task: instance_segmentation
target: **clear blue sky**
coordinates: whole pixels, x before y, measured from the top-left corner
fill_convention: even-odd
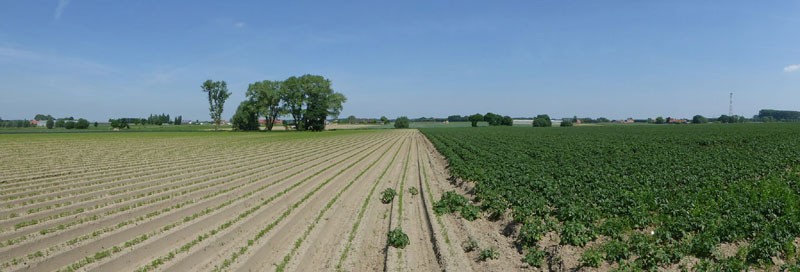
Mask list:
[[[279,80],[292,75],[319,74],[331,79],[335,89],[348,97],[342,116],[374,117],[406,115],[412,117],[493,112],[513,116],[532,116],[546,112],[553,117],[581,116],[614,118],[689,117],[695,114],[717,116],[728,112],[728,93],[734,91],[734,113],[752,117],[760,108],[800,109],[800,1],[359,1],[211,1],[5,0],[0,5],[0,116],[4,119],[32,118],[37,113],[102,120],[114,117],[138,117],[161,112],[190,119],[209,120],[206,97],[199,87],[204,79],[226,80],[232,93],[223,116],[229,118],[243,97],[248,84],[262,79]]]

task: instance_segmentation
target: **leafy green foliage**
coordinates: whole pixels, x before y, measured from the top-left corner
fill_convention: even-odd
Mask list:
[[[596,268],[600,266],[603,261],[603,257],[600,251],[596,249],[589,249],[584,252],[579,260],[582,266]]]
[[[521,246],[526,247],[535,247],[538,242],[543,238],[545,234],[548,230],[546,225],[542,223],[538,222],[530,222],[523,225],[520,230],[517,241]]]
[[[533,127],[550,127],[552,126],[552,122],[549,116],[549,115],[544,114],[542,115],[538,115],[535,119],[534,117],[533,124],[532,122]]]
[[[701,115],[695,115],[692,119],[692,123],[695,124],[703,124],[708,122],[707,118],[706,118]]]
[[[468,205],[468,200],[463,196],[453,191],[446,191],[442,196],[440,200],[435,202],[433,206],[434,212],[438,215],[453,213],[457,211],[460,211],[462,207]]]
[[[392,230],[388,233],[388,244],[393,247],[398,248],[404,248],[411,243],[407,234],[405,234],[399,227]]]
[[[596,238],[596,235],[592,229],[592,228],[582,223],[574,221],[570,221],[565,223],[561,233],[561,243],[581,247],[585,245]]]
[[[472,128],[473,127],[477,127],[477,123],[484,120],[484,118],[481,114],[475,113],[477,114],[470,115],[468,118],[468,119],[471,123]]]
[[[272,130],[278,116],[286,111],[281,104],[281,98],[285,89],[282,87],[283,83],[282,81],[275,81],[265,80],[252,83],[248,86],[248,89],[246,95],[251,104],[252,111],[256,113],[256,122],[259,115],[264,116],[267,132]]]
[[[499,258],[499,254],[495,248],[491,247],[491,248],[481,250],[479,254],[478,259],[480,261],[485,261],[497,259]]]
[[[391,203],[394,198],[397,194],[396,190],[395,190],[391,188],[388,188],[381,192],[381,202],[385,204]]]
[[[298,77],[293,76],[288,78],[281,83],[280,99],[282,102],[282,110],[291,115],[294,120],[296,130],[303,131],[307,130],[316,131],[320,131],[324,130],[327,116],[331,116],[338,117],[342,109],[342,104],[348,99],[342,94],[334,91],[331,86],[331,81],[321,76],[308,74]]]
[[[488,213],[488,205],[510,208],[514,221],[523,224],[517,242],[524,247],[533,247],[547,231],[557,230],[563,243],[582,247],[602,235],[609,239],[598,247],[605,261],[620,264],[621,268],[653,269],[678,262],[684,256],[693,256],[722,266],[714,253],[720,243],[748,242],[740,258],[727,260],[729,267],[737,267],[740,260],[751,266],[771,262],[771,257],[787,258],[797,251],[787,244],[800,236],[800,128],[800,123],[689,126],[621,126],[589,127],[578,130],[544,130],[496,127],[491,129],[450,128],[446,129],[427,128],[421,130],[448,160],[451,174],[460,179],[475,182],[475,198]],[[468,199],[446,194],[433,207],[438,214],[456,212],[469,203]],[[558,219],[554,226],[547,222]]]
[[[462,217],[469,221],[473,221],[477,219],[480,215],[480,211],[479,207],[472,205],[468,204],[468,205],[463,206],[460,213]]]
[[[560,123],[560,127],[571,127],[573,126],[573,122],[568,120],[565,120]]]
[[[476,250],[480,248],[479,247],[477,240],[476,241],[473,237],[469,237],[468,240],[463,243],[462,246],[465,252],[471,252]]]
[[[240,131],[255,131],[259,130],[258,113],[256,106],[252,101],[248,100],[241,102],[231,120],[233,128]]]
[[[415,187],[410,187],[408,190],[411,195],[415,195],[419,194],[419,190]]]
[[[528,249],[523,258],[523,262],[533,267],[535,267],[540,268],[544,263],[544,259],[546,256],[546,252],[535,247]]]
[[[439,215],[451,213],[460,212],[461,216],[469,221],[472,221],[476,219],[480,216],[480,209],[476,206],[470,204],[467,198],[453,191],[449,191],[444,193],[439,201],[434,202],[433,209],[436,214]]]
[[[231,94],[227,88],[227,83],[224,81],[213,81],[209,79],[204,82],[201,86],[203,91],[207,93],[208,97],[209,104],[210,116],[213,119],[216,126],[215,129],[218,129],[221,121],[221,116],[223,112],[224,108],[224,104],[227,99]]]

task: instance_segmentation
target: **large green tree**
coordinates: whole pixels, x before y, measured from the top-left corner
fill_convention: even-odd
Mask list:
[[[483,116],[485,121],[491,126],[496,126],[503,125],[504,117],[500,115],[489,112]]]
[[[286,111],[281,103],[284,89],[282,81],[277,81],[263,80],[265,81],[256,82],[249,85],[246,95],[257,111],[257,113],[265,117],[267,130],[271,131],[277,118]]]
[[[701,115],[695,115],[692,120],[692,123],[697,124],[702,124],[707,123],[707,118]]]
[[[481,114],[477,113],[476,114],[470,115],[468,118],[468,119],[471,123],[472,128],[473,127],[477,127],[478,126],[478,122],[483,121],[484,117]]]
[[[215,130],[217,130],[220,124],[221,120],[221,116],[223,112],[224,104],[227,99],[231,94],[227,88],[227,83],[224,81],[213,81],[209,79],[205,81],[202,85],[203,92],[207,92],[208,96],[210,115],[213,120],[215,124]]]
[[[550,127],[552,126],[552,122],[550,117],[546,114],[541,114],[543,115],[538,115],[535,119],[534,117],[533,124],[532,122],[533,127]]]
[[[75,128],[78,129],[88,129],[89,125],[90,125],[87,119],[80,118],[75,125]]]
[[[291,77],[284,81],[282,88],[281,98],[284,108],[293,117],[296,130],[302,131],[306,130],[319,131],[324,130],[327,116],[338,117],[342,109],[342,104],[346,101],[346,97],[342,94],[333,91],[330,80],[318,75],[304,75],[300,77]]]
[[[398,117],[395,121],[394,127],[399,129],[402,128],[409,128],[410,126],[410,122],[409,118],[405,116],[400,116],[402,117]]]

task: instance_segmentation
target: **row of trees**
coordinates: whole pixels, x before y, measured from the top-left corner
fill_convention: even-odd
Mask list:
[[[173,119],[171,119],[170,114],[150,114],[150,116],[146,118],[125,118],[109,119],[109,124],[116,120],[119,123],[123,123],[137,125],[161,125],[165,124],[176,125],[182,125],[182,116],[177,116]]]
[[[491,126],[513,126],[513,119],[509,116],[503,116],[489,112],[484,115],[477,113],[466,117],[467,121],[471,122],[472,127],[477,127],[477,123],[482,121],[486,122]],[[448,116],[448,121],[455,122],[464,120],[464,117],[459,117],[458,115]]]
[[[34,127],[37,125],[32,124],[30,120],[0,120],[0,128],[19,128],[30,127]]]
[[[358,118],[354,115],[350,115],[345,119],[339,119],[337,120],[339,124],[383,124],[385,125],[390,123],[390,121],[386,116],[382,116],[378,119],[374,118]]]
[[[73,117],[64,118],[56,119],[49,115],[37,114],[34,120],[41,122],[46,122],[45,127],[49,129],[57,128],[76,129],[87,129],[90,125],[89,121],[85,119],[81,118],[76,121]],[[0,120],[0,127],[5,128],[16,128],[37,127],[38,125],[33,123],[31,120]],[[95,121],[95,127],[97,127],[97,123]]]
[[[291,123],[297,131],[319,131],[324,130],[328,116],[338,117],[342,109],[342,104],[347,101],[344,95],[333,90],[331,85],[331,81],[321,76],[308,74],[299,77],[293,76],[281,81],[264,80],[250,84],[246,93],[247,100],[241,102],[232,120],[235,130],[259,130],[258,121],[259,116],[264,117],[267,131],[271,131],[278,118],[283,115],[289,115],[293,119]],[[212,104],[212,115],[214,109]]]

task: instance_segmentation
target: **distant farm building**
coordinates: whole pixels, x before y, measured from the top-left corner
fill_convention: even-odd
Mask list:
[[[670,124],[685,124],[689,123],[689,120],[685,119],[679,119],[667,118],[669,119],[668,122]]]
[[[279,125],[283,124],[283,121],[281,119],[277,119],[277,118],[273,121],[273,125]],[[259,123],[260,125],[265,126],[267,124],[267,120],[265,119],[259,119]]]
[[[533,120],[529,119],[514,119],[513,121],[513,125],[516,126],[532,126]]]

